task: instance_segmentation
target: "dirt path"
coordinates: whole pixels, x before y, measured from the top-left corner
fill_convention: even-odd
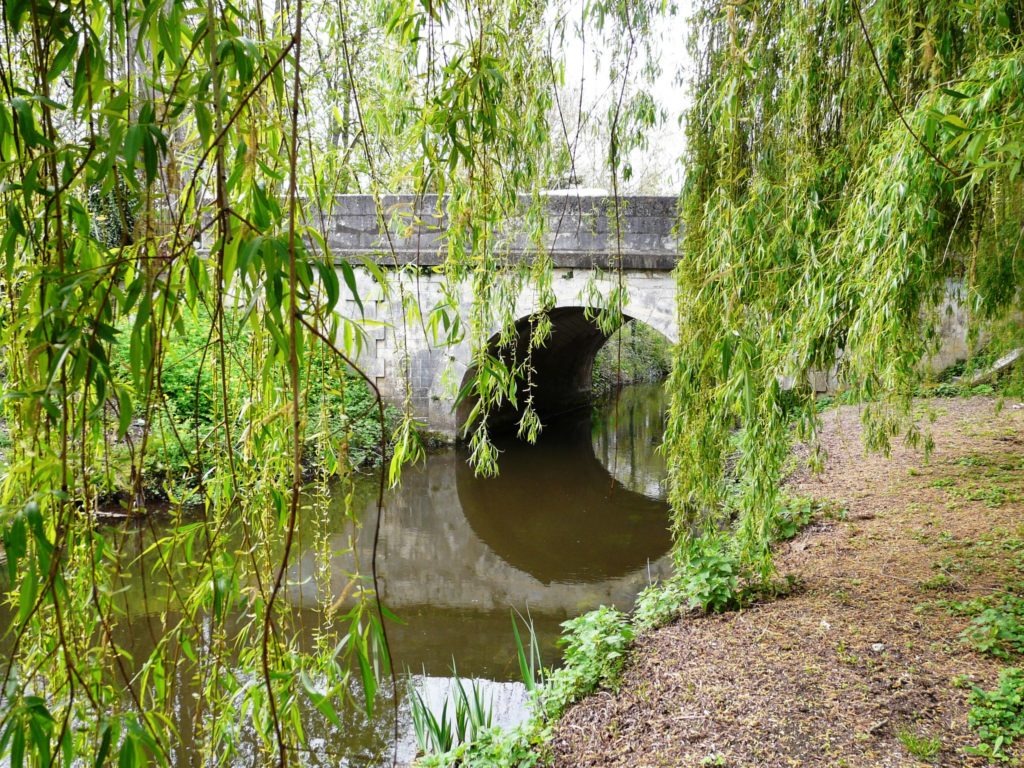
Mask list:
[[[930,426],[937,447],[927,464],[920,453],[898,447],[890,458],[863,454],[858,411],[850,407],[827,413],[822,439],[830,457],[823,475],[800,474],[789,483],[793,491],[842,504],[847,520],[821,520],[778,551],[779,572],[796,574],[804,585],[788,598],[717,617],[687,618],[638,640],[618,694],[598,693],[567,712],[553,740],[555,766],[727,766],[731,767],[985,765],[986,760],[966,755],[962,749],[977,742],[967,725],[969,682],[991,689],[1001,664],[968,648],[958,636],[970,620],[942,608],[941,600],[967,600],[997,591],[1010,578],[1024,579],[1013,563],[1024,553],[1024,408],[1008,402],[1000,412],[991,398],[930,401],[938,419]],[[929,762],[912,754],[906,743],[938,738],[942,746]]]

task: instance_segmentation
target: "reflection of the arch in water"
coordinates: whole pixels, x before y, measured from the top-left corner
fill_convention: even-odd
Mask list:
[[[632,435],[625,431],[638,425],[642,403],[623,410],[630,418],[618,420],[617,431],[609,420],[595,424],[593,435],[589,411],[568,414],[550,425],[533,447],[511,439],[501,442],[500,473],[496,478],[477,478],[464,459],[456,467],[459,500],[464,516],[477,536],[509,566],[529,574],[544,584],[598,582],[624,577],[646,566],[653,553],[662,554],[670,547],[666,503],[657,497],[658,481],[643,462],[652,460],[652,451],[634,447]],[[641,478],[644,491],[654,487],[655,498],[632,490],[609,472],[609,466],[625,470],[625,480]],[[595,455],[595,443],[603,449],[603,462]],[[649,442],[646,429],[636,436]]]
[[[535,608],[574,614],[585,597],[626,602],[647,580],[647,563],[660,557],[671,546],[666,502],[632,491],[610,475],[609,467],[630,467],[629,474],[646,478],[660,473],[660,459],[653,450],[654,424],[660,424],[660,389],[650,388],[639,401],[647,413],[592,422],[590,413],[583,409],[552,424],[533,447],[513,440],[503,444],[498,478],[475,478],[463,451],[444,451],[430,456],[424,465],[406,469],[402,487],[387,497],[381,534],[380,569],[382,591],[393,607],[428,605],[455,610],[504,609],[527,601]],[[332,565],[339,577],[328,595],[317,594],[313,582],[301,578],[314,572],[313,563],[300,562],[292,580],[292,600],[307,605],[333,601],[353,566],[340,554]],[[633,429],[644,445],[633,447],[627,433]],[[359,538],[369,544],[368,525]],[[595,446],[601,449],[602,461],[595,456]],[[614,423],[618,436],[608,437]],[[368,508],[366,520],[372,520],[373,510]],[[336,552],[346,548],[339,539]]]
[[[663,407],[664,393],[660,382],[626,387],[613,394],[607,401],[594,408],[592,432],[593,450],[598,459],[619,482],[631,490],[663,501],[667,495],[667,472],[664,459],[658,449],[663,440],[665,416]]]
[[[550,427],[537,447],[507,446],[498,480],[474,479],[456,450],[431,455],[424,466],[407,469],[401,489],[388,497],[382,530],[379,566],[383,600],[405,623],[388,625],[396,667],[417,673],[417,685],[442,687],[455,659],[461,675],[500,681],[518,679],[509,608],[530,613],[548,664],[555,662],[554,643],[561,621],[604,603],[628,608],[639,589],[668,570],[667,510],[664,503],[631,491],[611,478],[604,439],[609,427],[599,420],[591,433],[590,414],[584,410],[574,420]],[[328,538],[334,552],[329,575],[317,573],[324,560],[323,529],[305,520],[285,587],[302,644],[312,643],[326,605],[333,605],[355,572],[366,573],[376,508],[369,504],[356,546],[362,568],[357,568],[339,498],[329,513]],[[124,556],[123,622],[119,622],[117,639],[139,662],[147,657],[160,636],[178,619],[160,607],[174,604],[149,555],[133,562],[170,521],[153,520],[145,528],[122,530],[118,549]],[[343,710],[344,729],[337,729],[310,707],[304,707],[304,723],[313,740],[312,764],[366,764],[385,762],[390,746],[390,708],[382,702],[372,723],[356,707]],[[172,760],[179,767],[195,764],[190,730],[195,727],[194,670],[187,665],[176,668],[174,720],[182,735]],[[259,763],[258,738],[247,732],[240,736],[238,765]],[[648,470],[643,447],[630,454],[629,439],[616,433],[617,456]],[[517,688],[498,686],[510,716],[514,714]],[[644,431],[620,416],[618,430]],[[242,605],[230,623],[250,620]],[[402,707],[402,730],[408,728],[408,711]],[[373,496],[369,482],[362,498]]]

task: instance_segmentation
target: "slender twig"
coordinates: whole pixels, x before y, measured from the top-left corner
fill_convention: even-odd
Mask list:
[[[303,0],[296,0],[295,29],[290,46],[295,48],[293,90],[290,108],[291,120],[288,203],[289,207],[288,249],[289,317],[289,338],[288,363],[292,404],[292,482],[289,512],[283,552],[264,614],[261,650],[264,681],[267,691],[271,717],[277,742],[280,768],[287,766],[288,754],[281,727],[271,675],[269,655],[269,642],[274,604],[281,588],[290,557],[295,535],[302,484],[302,446],[298,349],[299,324],[302,319],[298,302],[297,245],[297,231],[298,117],[300,104],[301,56]]]
[[[858,0],[853,0],[853,6],[856,12],[861,29],[882,83],[885,91],[900,120],[910,134],[932,159],[955,178],[960,175],[941,159],[935,151],[924,142],[911,126],[905,117],[889,85],[868,30]]]

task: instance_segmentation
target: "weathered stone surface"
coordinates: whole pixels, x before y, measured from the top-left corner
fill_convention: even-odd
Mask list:
[[[441,278],[428,269],[442,263],[447,253],[443,204],[436,196],[386,195],[376,201],[369,195],[340,195],[328,226],[329,243],[336,257],[356,266],[357,288],[370,323],[370,338],[357,361],[389,399],[404,400],[407,393],[417,415],[431,430],[453,438],[466,411],[457,414],[454,401],[472,363],[469,335],[451,346],[431,337],[419,320],[409,317],[398,298],[404,293],[415,296],[422,317],[443,300]],[[674,341],[676,337],[674,283],[670,272],[676,264],[676,200],[672,197],[633,197],[619,199],[617,227],[615,202],[606,197],[562,195],[548,197],[547,224],[543,247],[556,265],[552,283],[558,309],[554,334],[545,349],[540,351],[535,396],[543,410],[553,411],[574,405],[586,398],[593,356],[605,339],[587,316],[588,296],[606,296],[618,286],[617,266],[621,263],[628,297],[625,315],[648,324]],[[508,224],[502,248],[510,263],[518,263],[535,257],[537,246],[522,231],[522,222],[514,218]],[[415,264],[425,269],[414,274],[402,273],[387,300],[367,269],[357,266],[368,258],[385,267]],[[517,300],[516,313],[523,321],[523,334],[529,332],[527,320],[539,307],[533,288],[525,287]],[[337,308],[341,314],[357,317],[359,305],[350,297]],[[460,308],[464,328],[470,313],[468,298]]]
[[[472,364],[469,334],[450,346],[432,337],[424,320],[443,300],[441,278],[431,268],[443,263],[447,255],[445,202],[434,195],[385,195],[376,200],[370,195],[339,195],[328,223],[328,241],[336,258],[354,264],[358,291],[371,329],[369,342],[357,361],[387,397],[402,402],[408,396],[418,417],[432,431],[454,438],[467,409],[456,410],[455,399]],[[675,285],[671,272],[679,259],[676,197],[639,196],[614,199],[568,192],[548,195],[543,247],[555,265],[552,285],[559,311],[554,333],[546,348],[539,352],[534,394],[537,401],[553,412],[580,402],[586,396],[593,356],[605,339],[585,316],[595,294],[605,297],[619,286],[618,264],[628,299],[623,309],[627,317],[644,322],[674,342],[677,338]],[[942,343],[928,366],[937,371],[966,356],[966,317],[956,284],[950,284],[947,299],[934,321]],[[511,264],[530,260],[536,256],[538,246],[523,231],[521,217],[514,216],[508,221],[499,250]],[[419,266],[420,270],[403,271],[387,297],[363,265],[368,259],[383,267]],[[515,310],[524,334],[539,305],[534,290],[526,285],[517,297]],[[811,383],[817,391],[834,391],[838,383],[835,370],[813,375]],[[358,303],[348,298],[337,308],[342,315],[357,317]],[[459,308],[464,330],[470,317],[469,286]],[[413,317],[401,303],[401,295],[414,296],[418,310]],[[491,335],[500,329],[495,326],[486,330]]]
[[[547,197],[547,222],[542,244],[558,268],[614,268],[620,261],[625,269],[672,270],[677,258],[675,197],[622,197],[617,205],[607,197],[558,195]],[[446,231],[448,224],[443,201],[436,196],[392,195],[381,196],[378,204],[371,195],[343,195],[338,197],[328,228],[328,242],[337,258],[354,262],[368,257],[381,264],[437,266],[446,256]],[[532,259],[539,245],[525,234],[520,217],[511,217],[498,247],[513,262]],[[524,208],[529,200],[522,198]]]

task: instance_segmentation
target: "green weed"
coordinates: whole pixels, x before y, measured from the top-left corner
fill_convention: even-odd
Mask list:
[[[540,709],[549,719],[559,716],[567,706],[601,687],[612,688],[617,684],[625,659],[625,651],[636,634],[627,615],[613,608],[603,606],[562,624],[567,633],[558,641],[563,647],[564,666],[549,673],[544,686],[538,690]]]
[[[980,652],[1004,659],[1009,659],[1013,653],[1024,653],[1024,599],[1010,595],[1004,595],[998,605],[986,607],[977,614],[963,634],[964,639]]]
[[[998,760],[1009,760],[1005,749],[1024,735],[1024,671],[1018,668],[1007,668],[1000,673],[997,687],[989,692],[975,686],[969,697],[970,710],[968,714],[968,723],[978,734],[982,744],[968,751]]]
[[[924,591],[950,591],[955,589],[955,583],[947,573],[940,573],[928,579],[918,583],[918,588]]]
[[[435,712],[424,700],[414,682],[410,679],[408,690],[415,737],[421,754],[441,754],[451,751],[455,746],[475,740],[480,733],[492,727],[492,702],[485,701],[482,689],[477,681],[472,681],[468,691],[463,680],[455,673],[449,693],[445,698],[439,713]]]
[[[899,730],[897,735],[901,743],[910,754],[919,759],[930,762],[936,758],[941,750],[941,740],[937,737],[930,737],[917,734],[907,729]]]

